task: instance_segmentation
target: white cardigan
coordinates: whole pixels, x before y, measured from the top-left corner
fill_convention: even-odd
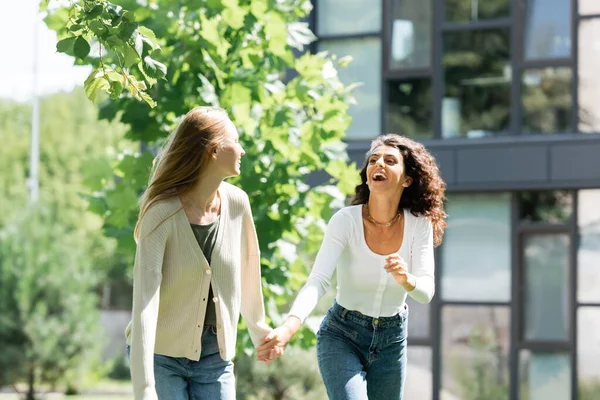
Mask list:
[[[141,221],[134,268],[132,320],[126,330],[127,342],[131,347],[131,370],[135,399],[156,399],[153,358],[154,353],[174,357],[183,357],[197,361],[201,353],[201,338],[209,288],[212,282],[217,318],[217,335],[221,359],[227,360],[235,357],[237,325],[241,313],[249,330],[253,343],[257,346],[270,329],[266,324],[261,283],[259,248],[248,197],[243,190],[224,182],[218,189],[222,200],[219,226],[215,245],[209,266],[197,242],[178,196],[156,203],[150,207]]]

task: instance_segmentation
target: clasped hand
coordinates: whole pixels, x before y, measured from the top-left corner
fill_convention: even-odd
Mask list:
[[[261,345],[256,348],[258,360],[268,363],[283,355],[285,348],[292,336],[292,334],[287,326],[281,326],[274,329],[261,340]]]

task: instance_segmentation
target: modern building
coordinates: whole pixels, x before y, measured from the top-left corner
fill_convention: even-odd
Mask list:
[[[312,51],[329,51],[340,56],[351,55],[354,61],[339,73],[343,81],[365,83],[356,91],[357,105],[351,107],[353,121],[346,135],[351,158],[361,164],[371,138],[385,132],[398,132],[422,141],[435,154],[448,187],[448,229],[437,255],[437,295],[427,307],[411,303],[407,400],[452,399],[478,400],[517,399],[537,400],[600,399],[600,0],[313,0],[312,28],[319,38]]]

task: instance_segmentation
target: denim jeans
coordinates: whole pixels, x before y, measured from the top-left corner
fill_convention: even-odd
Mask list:
[[[236,388],[234,372],[234,365],[231,360],[225,361],[220,358],[215,326],[204,326],[201,342],[202,346],[200,361],[195,361],[184,358],[175,358],[169,356],[154,354],[154,363],[155,385],[159,400],[236,400]],[[127,350],[129,356],[130,350],[128,345]]]
[[[330,400],[402,400],[406,371],[407,322],[408,312],[407,308],[395,316],[375,318],[367,316],[355,311],[349,311],[334,302],[323,321],[317,334],[317,353],[319,368]]]

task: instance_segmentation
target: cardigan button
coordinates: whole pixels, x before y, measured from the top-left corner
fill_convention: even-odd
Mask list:
[[[213,300],[214,303],[218,303],[219,299],[216,297],[214,297]]]
[[[209,269],[204,272],[208,275],[212,274],[211,273],[211,269],[210,271]]]

